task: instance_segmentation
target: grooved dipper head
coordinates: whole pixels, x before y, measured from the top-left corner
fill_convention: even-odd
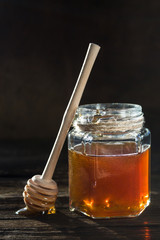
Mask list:
[[[57,196],[58,192],[58,188],[56,183],[55,181],[51,179],[51,180],[42,179],[41,176],[42,175],[35,175],[35,176],[28,180],[23,193],[24,201],[28,210],[32,212],[42,212],[49,211],[55,207],[55,203]]]

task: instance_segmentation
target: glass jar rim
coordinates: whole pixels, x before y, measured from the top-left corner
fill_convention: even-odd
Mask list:
[[[142,129],[144,122],[144,118],[141,106],[137,104],[127,103],[96,103],[94,104],[90,104],[80,105],[77,110],[75,116],[75,118],[73,122],[73,126],[77,128],[77,126],[86,130],[87,131],[92,130],[96,131],[99,130],[107,132],[118,132],[139,131]]]
[[[92,104],[88,104],[80,105],[77,110],[76,113],[81,115],[83,114],[96,115],[98,114],[104,116],[102,115],[115,114],[122,114],[133,115],[131,116],[137,115],[142,113],[142,108],[141,106],[137,104],[127,103],[94,103]]]

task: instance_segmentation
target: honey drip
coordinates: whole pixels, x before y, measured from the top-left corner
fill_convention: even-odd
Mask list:
[[[91,144],[84,149],[83,145],[77,146],[74,150],[69,150],[69,172],[70,210],[72,211],[77,210],[93,218],[103,218],[137,216],[149,205],[149,166],[150,150],[149,146],[145,146],[143,153],[135,153],[136,145],[129,143],[124,146],[120,145]]]
[[[40,175],[36,175],[31,179],[28,180],[23,192],[24,202],[26,206],[26,207],[17,211],[16,214],[26,215],[26,216],[30,215],[45,214],[54,214],[56,211],[55,206],[55,202],[57,197],[58,189],[56,184],[52,179],[50,182],[44,181],[46,180],[41,180],[41,176]]]

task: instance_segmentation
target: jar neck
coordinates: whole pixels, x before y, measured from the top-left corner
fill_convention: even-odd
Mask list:
[[[144,123],[144,118],[142,110],[142,106],[134,104],[118,103],[109,103],[107,104],[93,104],[83,105],[78,108],[76,112],[75,119],[73,123],[73,126],[83,131],[105,132],[105,134],[109,134],[113,135],[124,134],[130,132],[135,132],[136,134],[140,132],[143,127]]]

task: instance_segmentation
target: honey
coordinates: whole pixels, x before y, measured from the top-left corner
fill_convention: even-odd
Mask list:
[[[69,177],[70,189],[69,187],[70,195],[70,210],[77,210],[93,218],[104,218],[134,216],[138,215],[149,205],[149,168],[150,150],[149,146],[145,146],[143,152],[139,154],[129,153],[129,151],[133,151],[134,144],[128,143],[123,146],[123,154],[119,155],[117,153],[122,151],[122,145],[117,145],[93,144],[92,151],[96,150],[97,155],[91,154],[89,155],[83,154],[83,146],[79,146],[73,150],[69,150],[69,164],[70,168]],[[102,155],[105,148],[107,152],[115,149],[116,155]]]
[[[144,127],[144,116],[140,105],[124,103],[110,103],[106,104],[94,104],[82,105],[77,109],[75,118],[73,122],[73,129],[69,132],[68,137],[69,169],[69,203],[71,211],[78,211],[90,217],[95,218],[135,217],[141,214],[150,202],[150,151],[151,147],[150,142],[150,130]]]

